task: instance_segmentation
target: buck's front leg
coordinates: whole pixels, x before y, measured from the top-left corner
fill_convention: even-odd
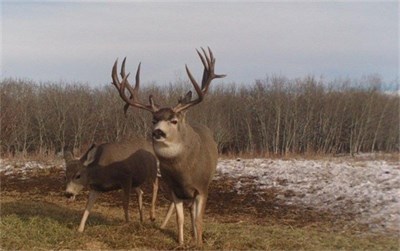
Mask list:
[[[85,227],[85,224],[92,208],[93,208],[94,203],[100,194],[100,193],[93,190],[91,190],[89,194],[89,195],[86,207],[82,218],[78,229],[79,232],[83,232]]]
[[[183,205],[183,201],[177,198],[173,192],[172,191],[172,196],[176,211],[176,215],[178,230],[178,239],[179,245],[183,245],[184,243],[184,236],[183,232],[184,228],[184,216]]]

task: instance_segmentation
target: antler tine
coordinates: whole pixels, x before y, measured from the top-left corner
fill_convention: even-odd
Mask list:
[[[128,99],[132,99],[133,98],[132,89],[129,87],[131,87],[128,81],[125,73],[125,69],[126,57],[124,57],[121,67],[121,69],[120,74],[123,79],[123,83],[127,82],[127,83],[126,87],[124,84],[124,88],[127,87],[130,93],[130,98]],[[124,114],[126,118],[127,111],[130,105],[131,104],[127,103],[124,106]]]
[[[122,78],[125,78],[125,74],[126,76],[125,71],[125,67],[126,57],[124,57],[121,67],[121,69],[120,74]]]
[[[113,81],[112,84],[116,87],[118,91],[120,96],[126,103],[124,107],[124,111],[126,112],[129,106],[132,106],[150,111],[150,112],[154,112],[158,110],[158,107],[154,103],[151,96],[150,99],[150,105],[145,105],[139,101],[138,97],[138,91],[140,83],[140,69],[141,63],[139,63],[136,75],[136,79],[135,88],[134,88],[128,83],[128,78],[131,73],[125,74],[125,67],[126,57],[125,57],[122,64],[120,73],[122,80],[120,83],[117,73],[117,60],[116,60],[112,69],[112,77]],[[130,98],[127,97],[125,93],[125,89],[129,89],[128,90],[130,94]]]
[[[139,62],[139,63],[136,74],[135,79],[136,83],[135,85],[135,89],[137,90],[139,89],[140,81],[140,76],[141,62]]]
[[[203,56],[199,51],[199,50],[196,49],[197,53],[199,56],[205,69],[206,70],[210,70],[208,69],[209,61],[206,54],[204,49],[202,48],[201,48],[203,52],[207,59],[207,61],[205,60]]]
[[[212,52],[208,46],[208,54],[205,49],[201,47],[203,54],[198,50],[196,49],[197,53],[201,60],[204,67],[202,81],[202,85],[200,89],[199,85],[192,75],[187,65],[185,67],[189,78],[195,90],[198,95],[198,99],[185,103],[178,103],[173,109],[176,113],[184,110],[199,103],[203,100],[213,79],[218,78],[222,78],[227,75],[220,74],[222,75],[215,74],[214,70],[215,64],[215,59]]]
[[[141,63],[139,63],[136,75],[136,81],[135,88],[132,89],[132,87],[129,82],[125,72],[125,70],[126,56],[122,62],[120,74],[123,79],[124,80],[120,83],[124,82],[127,84],[124,84],[124,88],[126,87],[130,93],[131,94],[130,99],[135,99],[135,97],[137,97],[138,88],[139,84],[139,80],[140,68]],[[131,73],[128,73],[128,77],[130,74]]]
[[[213,54],[210,48],[211,47],[207,47],[208,49],[208,53],[209,51],[210,58],[214,59],[215,62],[215,60]]]
[[[111,76],[113,81],[112,83],[119,91],[120,84],[117,74],[116,75],[117,69],[116,71],[117,67],[118,60],[117,58],[114,64],[112,69],[112,73]]]
[[[203,93],[199,86],[197,82],[192,75],[187,65],[185,65],[186,71],[188,75],[189,79],[190,79],[194,87],[197,94],[198,94],[199,98],[202,98],[203,94]]]

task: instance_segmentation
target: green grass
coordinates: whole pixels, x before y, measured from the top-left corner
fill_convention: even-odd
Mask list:
[[[111,209],[98,205],[90,216],[84,233],[76,232],[83,209],[78,211],[78,207],[71,208],[59,202],[34,201],[26,199],[14,200],[8,197],[6,201],[2,200],[1,205],[0,242],[2,250],[44,250],[75,249],[91,250],[108,249],[148,249],[169,250],[177,248],[174,216],[165,231],[159,229],[161,217],[154,223],[147,220],[144,224],[140,225],[133,210],[132,223],[124,224],[122,220],[123,213],[121,208],[115,206]],[[243,220],[236,223],[224,223],[220,220],[224,216],[212,217],[206,217],[204,238],[205,242],[204,249],[209,250],[323,250],[398,250],[399,244],[396,236],[374,235],[365,233],[361,234],[351,230],[339,231],[329,229],[329,224],[325,225],[322,223],[316,226],[294,227],[279,221],[269,225],[261,222]],[[185,240],[187,244],[179,249],[189,249],[194,248],[189,244],[190,236],[189,218],[186,218]],[[161,216],[167,208],[162,208]]]

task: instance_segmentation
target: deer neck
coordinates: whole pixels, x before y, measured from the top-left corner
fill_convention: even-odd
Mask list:
[[[189,156],[195,156],[194,153],[199,145],[199,138],[197,134],[196,134],[191,126],[186,124],[186,125],[181,127],[179,135],[173,140],[161,142],[154,141],[153,144],[154,151],[159,159],[163,160],[175,161],[185,159]]]

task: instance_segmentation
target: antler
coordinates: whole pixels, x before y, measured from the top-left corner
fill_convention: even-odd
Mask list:
[[[140,84],[140,71],[141,63],[139,63],[135,79],[136,81],[134,89],[129,83],[128,78],[131,73],[125,74],[125,68],[126,56],[122,63],[121,70],[120,74],[123,80],[120,83],[117,71],[117,65],[118,59],[116,60],[112,69],[112,74],[111,74],[113,82],[112,83],[118,91],[120,96],[126,103],[124,109],[125,114],[130,105],[132,106],[150,111],[151,112],[155,112],[159,109],[154,103],[152,95],[149,96],[149,105],[146,105],[141,102],[138,97],[138,92]],[[125,91],[127,88],[130,94],[130,98],[126,97]]]
[[[204,98],[213,79],[218,78],[222,78],[226,76],[225,74],[218,75],[214,73],[215,59],[212,52],[208,46],[208,56],[206,51],[202,47],[201,49],[203,52],[204,56],[196,49],[197,52],[201,60],[204,67],[201,89],[200,88],[187,66],[185,66],[188,76],[192,83],[195,90],[199,97],[195,100],[187,102],[180,102],[173,108],[174,112],[179,112],[184,110],[201,102]]]

